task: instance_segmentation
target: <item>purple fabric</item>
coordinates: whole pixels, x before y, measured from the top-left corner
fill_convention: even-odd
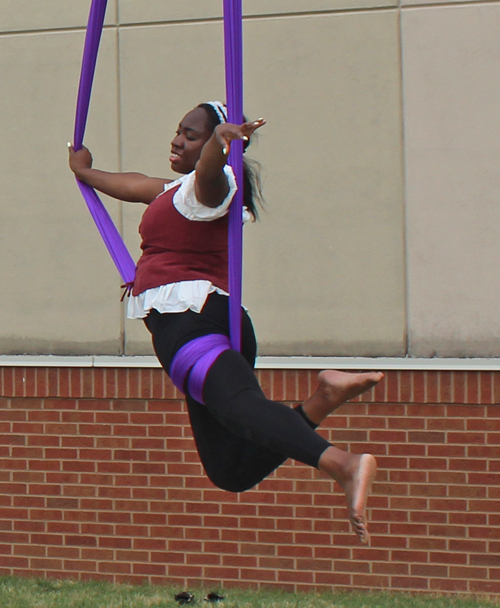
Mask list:
[[[74,136],[74,149],[79,150],[82,146],[88,115],[92,85],[94,76],[98,50],[106,11],[107,0],[93,0],[90,11],[84,49],[76,112]],[[127,249],[120,234],[114,224],[102,202],[93,188],[77,180],[78,185],[99,231],[110,254],[125,284],[131,285],[135,276],[135,263]]]
[[[203,404],[203,388],[206,376],[210,368],[221,353],[231,348],[229,339],[225,336],[221,334],[210,334],[193,340],[181,347],[174,357],[170,367],[169,375],[175,386],[184,393],[186,378],[188,378],[188,389],[191,396],[199,402]]]
[[[242,282],[242,218],[243,196],[243,141],[232,141],[228,162],[233,168],[236,178],[238,189],[230,208],[229,217],[229,288],[230,298],[229,309],[231,345],[234,350],[241,351],[241,304]],[[243,43],[242,20],[242,0],[224,0],[224,23],[226,90],[228,113],[228,121],[240,125],[243,121]]]

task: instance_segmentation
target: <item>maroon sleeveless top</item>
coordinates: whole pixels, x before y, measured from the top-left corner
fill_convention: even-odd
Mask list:
[[[144,213],[139,229],[142,239],[141,248],[143,252],[137,264],[135,280],[132,295],[136,296],[148,289],[167,284],[191,280],[208,280],[216,287],[228,292],[228,215],[212,221],[192,221],[183,216],[173,205],[173,198],[180,185],[167,191],[155,199]]]

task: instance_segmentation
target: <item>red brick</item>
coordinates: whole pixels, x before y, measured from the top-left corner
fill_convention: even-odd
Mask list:
[[[417,590],[423,591],[424,590],[429,590],[429,578],[420,578],[415,576],[411,576],[406,577],[402,576],[393,576],[391,579],[391,584],[392,588],[396,589]]]
[[[473,554],[469,555],[469,564],[472,566],[484,566],[489,567],[493,566],[500,567],[500,555],[496,554],[484,553],[479,554]],[[465,578],[469,578],[468,576]]]
[[[429,555],[427,551],[403,550],[393,550],[390,558],[398,562],[413,563],[427,563]]]
[[[182,564],[186,563],[186,555],[183,553],[179,553],[163,551],[159,552],[155,551],[151,553],[150,561],[153,563],[172,564]]]
[[[280,581],[286,581],[295,583],[295,584],[299,582],[304,583],[314,583],[314,573],[305,571],[277,571],[277,579]],[[264,577],[260,577],[259,580],[265,580]],[[269,576],[269,580],[272,580],[273,577]],[[274,572],[270,571],[271,576]]]
[[[80,557],[80,549],[75,547],[47,546],[46,548],[47,552],[47,557],[59,558],[68,559],[76,559]]]
[[[200,552],[203,550],[203,546],[201,542],[192,541],[183,539],[170,539],[168,542],[168,547],[169,551],[180,552],[183,556],[189,552]]]
[[[446,407],[446,412],[445,416],[448,418],[474,418],[476,417],[481,418],[485,417],[486,408],[474,404],[466,405],[457,405],[451,404]]]
[[[417,523],[427,523],[442,524],[446,524],[448,520],[448,516],[446,512],[439,512],[428,511],[424,512],[416,512],[410,513],[410,521]]]
[[[414,372],[408,371],[399,372],[399,382],[400,390],[399,401],[404,403],[409,402],[413,402]]]
[[[429,560],[431,563],[448,564],[466,564],[468,559],[466,553],[452,552],[431,551],[429,555]]]
[[[148,530],[147,526],[129,525],[124,525],[120,524],[116,526],[116,534],[120,536],[131,536],[129,537],[138,536],[136,537],[144,536],[148,537]]]
[[[301,570],[305,569],[309,570],[311,569],[322,570],[325,568],[319,568],[313,564],[314,560],[304,568],[304,563],[300,564],[301,560],[297,560],[284,557],[260,557],[258,560],[258,567],[268,570],[291,570],[295,568],[295,564],[297,563],[297,569]],[[329,570],[331,570],[331,561],[330,566]]]
[[[468,483],[475,485],[493,485],[497,486],[500,485],[500,473],[480,473],[470,472],[468,475]]]
[[[461,526],[429,525],[429,534],[433,536],[444,536],[454,538],[462,538],[467,536],[467,530]]]
[[[97,564],[98,572],[105,573],[114,573],[129,574],[131,571],[131,565],[127,563],[111,562],[101,562]]]
[[[432,550],[437,551],[442,551],[446,550],[447,546],[447,539],[441,538],[417,537],[411,537],[409,540],[409,548],[416,550],[424,550],[428,551]]]
[[[363,401],[374,402],[379,402],[383,403],[388,401],[387,390],[388,382],[391,382],[391,378],[397,373],[395,372],[386,372],[384,380],[380,382],[373,388],[362,396]]]
[[[383,562],[382,563],[374,562],[372,568],[373,574],[388,575],[409,575],[409,564],[391,562],[387,563]]]
[[[59,570],[63,568],[63,564],[62,560],[57,559],[39,558],[30,558],[30,568],[38,568],[46,570]]]
[[[355,588],[384,589],[390,588],[392,579],[386,576],[367,574],[353,574],[352,581]]]
[[[13,568],[28,568],[30,560],[26,557],[15,557],[11,555],[0,555],[0,567],[5,568],[10,568],[6,572],[6,576],[15,575],[15,572],[12,571]],[[28,574],[32,572],[32,569],[26,572]]]
[[[203,524],[202,517],[197,515],[177,514],[169,514],[168,519],[168,524],[171,526],[195,526],[199,527]]]
[[[409,458],[409,468],[412,469],[433,470],[443,470],[447,469],[447,460],[443,458]]]
[[[455,498],[486,498],[487,494],[487,490],[490,490],[485,486],[467,486],[462,485],[458,486],[448,486],[448,496]]]
[[[226,541],[246,542],[253,543],[257,542],[257,534],[255,531],[227,529],[227,530],[221,529],[221,540]]]
[[[480,402],[479,395],[479,372],[469,372],[467,375],[467,383],[466,398],[468,403],[473,403],[475,404]]]
[[[469,537],[475,539],[483,539],[496,540],[498,537],[498,530],[492,527],[486,526],[476,526],[474,527],[470,527],[468,530]]]
[[[416,577],[441,578],[447,578],[448,574],[449,566],[441,566],[434,564],[430,565],[424,564],[411,564],[410,569],[411,575]]]
[[[285,372],[282,370],[273,370],[273,390],[272,394],[271,399],[278,401],[282,401],[286,399],[285,388]]]
[[[460,418],[451,419],[449,418],[430,418],[426,420],[426,428],[431,431],[448,431],[452,430],[457,431],[464,431],[466,427],[466,419]]]
[[[466,420],[466,427],[467,431],[482,431],[490,433],[500,431],[500,419],[495,419],[491,418],[471,418]]]
[[[500,593],[500,570],[493,570],[493,568],[490,572],[490,577],[494,580],[471,581],[469,583],[469,590],[473,593],[483,596],[487,593]]]
[[[437,443],[444,443],[447,441],[446,434],[447,433],[435,431],[409,431],[408,434],[408,441],[410,442],[430,444]],[[448,441],[452,441],[449,437],[453,434],[449,432],[448,437]]]
[[[427,474],[425,471],[397,470],[389,471],[389,481],[393,484],[422,483],[425,483],[427,480]],[[382,477],[379,471],[378,478]],[[377,491],[379,491],[380,485],[377,486]]]
[[[426,445],[410,445],[406,443],[401,444],[392,444],[388,445],[388,451],[389,455],[394,456],[424,456],[426,453]]]
[[[77,560],[65,559],[64,564],[64,568],[69,571],[78,572],[86,571],[87,572],[95,572],[97,569],[97,565],[95,560]]]
[[[485,568],[472,567],[458,566],[450,566],[450,578],[463,579],[471,580],[476,579],[481,579],[488,580],[488,570]]]
[[[195,579],[200,580],[203,575],[201,566],[188,566],[184,564],[180,565],[172,564],[167,565],[168,578],[177,576],[182,577],[192,577]],[[220,568],[218,572],[230,572],[232,569],[224,569]],[[235,570],[236,574],[238,571],[236,568]],[[223,578],[223,575],[219,578]]]
[[[423,536],[427,535],[428,531],[428,526],[424,524],[418,523],[409,522],[401,523],[390,523],[390,532],[392,536],[399,536],[403,537],[412,536]]]
[[[430,484],[450,485],[451,484],[467,484],[467,476],[465,473],[453,471],[429,471],[428,476],[428,480]]]
[[[292,544],[293,542],[293,533],[282,531],[269,530],[265,531],[257,531],[257,536],[256,540],[261,543],[273,544],[277,546],[281,545]]]
[[[428,404],[408,405],[406,415],[410,417],[416,417],[431,418],[446,417],[447,406],[443,405],[432,404]]]
[[[364,573],[370,573],[370,563],[361,561],[353,560],[344,561],[338,560],[333,561],[333,570],[336,572]],[[328,571],[332,569],[330,565],[330,568],[316,568],[316,570]]]
[[[434,485],[428,484],[426,485],[412,484],[410,488],[410,493],[412,496],[423,497],[421,496],[434,497],[444,497],[447,493],[447,489],[445,485]]]
[[[240,552],[241,555],[257,555],[261,556],[266,555],[276,555],[276,546],[272,545],[261,544],[245,543],[241,543]]]
[[[253,556],[243,556],[231,554],[232,555],[222,555],[222,565],[225,566],[234,567],[257,568],[257,557]]]

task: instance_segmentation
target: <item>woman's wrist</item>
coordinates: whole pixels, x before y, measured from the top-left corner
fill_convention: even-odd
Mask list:
[[[87,183],[90,176],[90,174],[93,170],[92,168],[84,167],[76,167],[72,169],[75,175],[75,176],[80,182]]]

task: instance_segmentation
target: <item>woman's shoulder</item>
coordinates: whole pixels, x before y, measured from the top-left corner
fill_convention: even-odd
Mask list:
[[[180,186],[174,196],[173,203],[177,210],[188,219],[194,221],[212,221],[226,215],[237,188],[233,170],[229,165],[225,165],[224,171],[228,179],[230,188],[227,196],[223,203],[217,207],[213,208],[205,206],[197,200],[195,192],[195,186],[196,172],[194,171],[182,177],[168,185],[168,190],[178,185]]]

